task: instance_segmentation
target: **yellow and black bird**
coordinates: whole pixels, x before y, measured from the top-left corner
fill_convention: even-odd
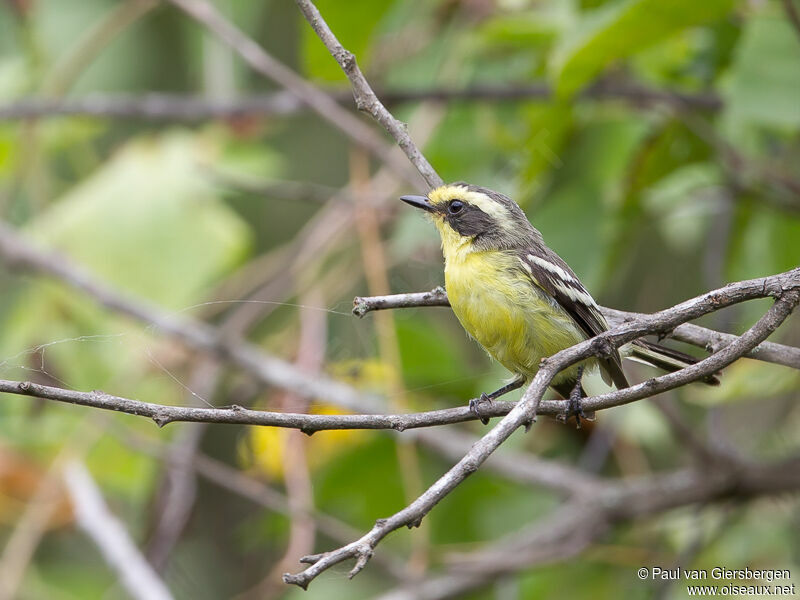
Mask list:
[[[492,400],[521,386],[537,372],[542,359],[607,330],[609,326],[592,297],[568,265],[544,243],[541,233],[531,225],[522,209],[507,196],[488,189],[464,183],[453,183],[432,190],[427,196],[405,195],[400,200],[428,212],[440,234],[445,262],[445,286],[452,309],[465,330],[493,357],[516,376],[514,380],[492,393],[470,401],[470,408],[480,418],[479,403]],[[590,358],[563,371],[550,384],[561,396],[571,400],[570,412],[580,424],[580,398],[586,396],[581,374],[599,371],[604,381],[621,389],[629,385],[622,368],[620,355],[670,371],[675,371],[697,361],[688,355],[640,339],[624,346],[608,358]]]

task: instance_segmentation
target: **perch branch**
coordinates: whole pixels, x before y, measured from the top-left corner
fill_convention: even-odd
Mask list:
[[[520,426],[528,428],[535,419],[542,396],[552,380],[560,371],[588,357],[607,355],[615,348],[648,332],[670,330],[682,322],[719,309],[736,301],[748,286],[732,284],[722,289],[730,293],[710,292],[669,309],[624,325],[564,350],[542,361],[540,368],[518,404],[496,425],[479,440],[461,460],[407,507],[388,518],[378,520],[373,528],[361,538],[336,550],[303,559],[312,565],[297,574],[284,574],[284,581],[305,588],[321,573],[344,560],[355,559],[356,563],[350,573],[351,578],[362,570],[372,555],[378,543],[388,534],[404,526],[416,527],[432,508],[471,474]],[[606,396],[638,397],[679,386],[691,380],[697,380],[729,364],[761,342],[785,320],[800,300],[800,268],[778,276],[783,283],[771,290],[778,299],[762,318],[733,344],[690,367]],[[602,397],[586,399],[585,406],[593,411],[602,401]],[[761,293],[767,293],[768,286],[762,281]]]
[[[151,418],[160,426],[177,421],[202,422],[271,426],[294,428],[309,434],[326,429],[393,429],[398,431],[467,421],[475,418],[467,407],[463,407],[416,413],[391,415],[377,414],[337,415],[320,415],[259,411],[236,406],[229,408],[209,408],[169,406],[110,395],[99,391],[82,392],[25,382],[0,380],[0,391],[126,413]],[[669,331],[682,322],[742,301],[768,296],[776,296],[782,299],[793,298],[800,288],[800,268],[770,277],[733,283],[652,315],[642,315],[625,322],[597,337],[568,349],[585,348],[592,343],[601,350],[605,340],[618,345],[644,335]],[[750,351],[760,343],[783,321],[787,313],[765,321],[766,316],[744,334],[709,357],[685,369],[648,380],[635,386],[584,400],[584,408],[600,410],[641,399],[700,379],[719,370]],[[292,366],[271,357],[254,354],[259,363],[234,362],[241,365],[249,365],[253,373],[261,373],[265,383],[273,383],[259,367],[261,361],[279,367],[279,373]],[[339,386],[334,396],[346,402],[345,406],[363,406],[356,391],[343,384],[330,380],[327,384]],[[298,371],[290,371],[291,383],[278,383],[282,387],[297,383],[313,395],[319,381]],[[561,415],[566,409],[566,401],[538,401],[540,415]],[[487,416],[501,416],[513,411],[515,404],[507,402],[496,402],[485,411]],[[244,352],[229,342],[224,342],[229,357],[251,356],[250,351]],[[199,349],[216,349],[215,343],[207,343],[206,336],[214,341],[213,328],[208,327],[207,335],[200,338],[203,342]],[[181,333],[182,329],[174,329],[182,340],[195,339]],[[250,344],[240,342],[246,349]]]
[[[368,297],[355,297],[353,313],[361,318],[371,311],[400,308],[423,307],[450,307],[446,292],[441,286],[427,292],[407,293]],[[738,336],[717,331],[689,323],[682,323],[670,332],[665,333],[667,337],[702,348],[710,352],[716,352],[736,340]],[[764,341],[745,355],[745,357],[798,369],[800,369],[800,348]],[[602,312],[611,325],[628,321],[641,317],[643,313],[636,313],[601,307]]]

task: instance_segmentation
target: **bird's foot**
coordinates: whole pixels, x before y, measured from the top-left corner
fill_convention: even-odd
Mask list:
[[[560,420],[566,423],[571,416],[575,417],[577,430],[581,428],[581,420],[591,420],[584,412],[582,404],[583,390],[581,383],[584,368],[581,364],[578,368],[576,381],[569,395],[566,411],[560,416]]]
[[[483,392],[479,398],[470,399],[469,404],[469,410],[485,425],[489,423],[489,417],[482,414],[480,410],[480,404],[488,403],[491,407],[492,401],[492,397],[484,393]]]

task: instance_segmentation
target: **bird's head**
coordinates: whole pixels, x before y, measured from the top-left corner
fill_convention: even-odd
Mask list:
[[[539,232],[533,228],[521,208],[512,200],[506,196],[488,189],[460,182],[444,185],[429,192],[428,196],[402,196],[401,200],[428,213],[439,231],[445,255],[455,251],[478,251],[523,248],[541,240]]]

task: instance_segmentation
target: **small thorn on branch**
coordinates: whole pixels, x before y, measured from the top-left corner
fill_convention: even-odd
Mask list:
[[[168,424],[173,420],[169,416],[161,413],[154,413],[151,418],[156,423],[159,428],[163,428],[163,427]]]
[[[315,564],[325,556],[325,553],[320,553],[318,554],[306,555],[300,558],[298,562],[305,564],[311,564],[311,565]]]
[[[357,558],[356,564],[348,574],[348,578],[352,578],[360,572],[365,567],[367,563],[372,557],[374,553],[373,549],[367,545],[363,545],[358,547],[355,551]]]

